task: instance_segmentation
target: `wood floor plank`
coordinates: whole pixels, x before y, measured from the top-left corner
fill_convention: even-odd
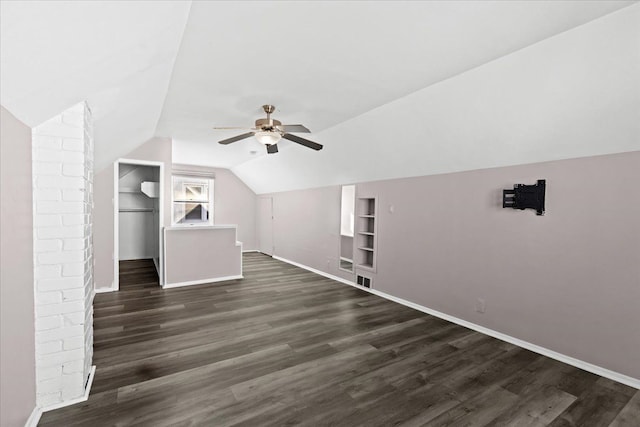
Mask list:
[[[640,393],[636,390],[435,317],[414,310],[255,252],[243,255],[244,279],[166,290],[160,289],[153,260],[123,261],[120,266],[120,291],[94,297],[94,362],[97,368],[91,394],[86,402],[42,414],[41,426],[273,426],[292,425],[315,426],[440,426],[473,425],[520,426],[638,426]]]
[[[637,391],[625,406],[618,414],[611,423],[609,427],[637,427],[640,423],[640,391]]]
[[[569,407],[577,398],[552,386],[544,386],[537,392],[523,400],[520,400],[508,411],[492,421],[492,425],[496,427],[508,426],[535,427],[545,426],[549,424]]]
[[[587,389],[579,396],[577,400],[555,419],[549,425],[553,427],[560,426],[582,426],[586,427],[607,426],[612,422],[625,406],[629,402],[630,398],[625,392],[613,390],[610,388],[596,383],[595,385]]]

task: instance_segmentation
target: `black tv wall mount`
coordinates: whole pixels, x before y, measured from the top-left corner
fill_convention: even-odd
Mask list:
[[[545,211],[545,198],[546,180],[538,180],[536,185],[515,184],[513,190],[503,190],[503,208],[510,208],[523,210],[528,208],[535,209],[537,215],[544,215]]]

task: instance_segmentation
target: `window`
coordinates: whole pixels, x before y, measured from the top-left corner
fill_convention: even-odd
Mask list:
[[[172,178],[173,197],[172,204],[172,225],[213,225],[213,179],[185,176],[178,176],[174,175]]]

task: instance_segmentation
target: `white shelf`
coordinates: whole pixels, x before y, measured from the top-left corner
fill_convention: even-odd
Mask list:
[[[146,195],[147,197],[152,198],[158,198],[159,196],[159,183],[157,182],[143,181],[140,185],[140,192]]]
[[[358,235],[356,243],[357,254],[353,257],[356,259],[356,268],[364,269],[374,272],[376,271],[376,257],[377,239],[376,235],[377,223],[376,217],[377,207],[377,199],[374,197],[359,197],[357,200],[357,208],[356,213],[358,221],[357,229],[362,230],[357,232]]]
[[[159,183],[157,182],[144,181],[140,183],[140,187],[123,187],[119,188],[118,192],[126,194],[143,194],[150,198],[159,198]]]

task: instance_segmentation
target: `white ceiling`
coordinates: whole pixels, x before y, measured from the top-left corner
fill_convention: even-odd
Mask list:
[[[538,43],[384,105],[319,133],[315,138],[326,145],[320,153],[298,147],[283,148],[276,156],[263,156],[236,166],[231,170],[258,193],[263,193],[413,176],[429,175],[640,150],[640,5],[636,5]]]
[[[190,2],[151,1],[0,1],[0,103],[26,124],[33,127],[85,99],[93,111],[96,167],[101,168],[154,136],[166,94],[179,45],[189,12]]]
[[[189,2],[185,1],[73,2],[1,2],[1,104],[31,127],[84,99],[88,100],[95,117],[96,168],[102,168],[154,135],[174,137],[174,162],[229,167],[259,193],[329,183],[460,170],[521,161],[517,156],[501,156],[503,146],[488,139],[477,149],[500,157],[490,162],[458,162],[453,159],[466,145],[444,148],[435,164],[431,159],[435,148],[415,141],[415,135],[429,119],[440,118],[441,127],[463,109],[473,116],[464,118],[473,125],[478,114],[470,103],[460,110],[446,100],[474,101],[456,90],[455,80],[469,92],[487,80],[471,80],[476,86],[464,84],[467,71],[492,67],[496,59],[517,55],[563,33],[635,3],[627,1],[318,2]],[[271,102],[278,107],[275,117],[286,123],[303,123],[313,131],[308,137],[326,145],[320,153],[285,141],[278,155],[265,156],[264,148],[251,138],[225,147],[215,142],[241,132],[211,130],[212,126],[247,126],[262,115],[260,105]],[[435,144],[444,144],[457,128],[434,132]],[[366,153],[368,167],[348,172],[349,167]],[[518,73],[535,79],[539,74],[529,75],[521,60],[514,65]],[[528,138],[522,152],[535,151],[536,138]],[[511,76],[508,61],[495,75]],[[379,139],[381,135],[393,140],[393,152]],[[528,83],[515,78],[513,90],[523,89]],[[544,64],[536,63],[531,69],[544,73]],[[566,155],[552,150],[545,159]],[[530,125],[514,119],[513,126]],[[450,93],[437,88],[453,86]],[[337,163],[348,169],[336,172]],[[532,57],[548,62],[548,56]],[[274,180],[262,180],[266,172]]]

